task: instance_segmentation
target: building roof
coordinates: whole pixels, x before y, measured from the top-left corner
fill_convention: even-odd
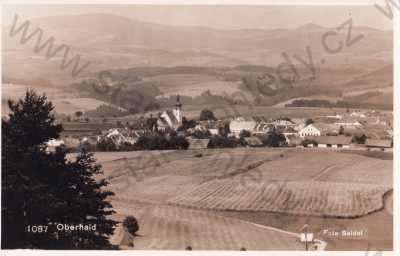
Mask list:
[[[257,137],[251,136],[253,137],[245,137],[244,139],[249,146],[261,146],[263,145],[259,138]]]
[[[256,122],[254,118],[255,117],[245,116],[240,116],[235,118],[231,121],[234,122]]]
[[[338,132],[338,127],[332,124],[322,123],[312,123],[311,125],[318,129],[322,134],[332,132]]]
[[[341,145],[346,145],[351,144],[351,137],[341,136],[320,136],[318,137],[307,137],[307,139],[313,140],[320,144],[324,144]]]
[[[282,125],[284,126],[295,125],[295,123],[293,121],[285,119],[276,119],[271,122],[271,123],[275,125]]]
[[[264,123],[259,123],[255,126],[254,131],[255,132],[266,132],[270,131],[273,127],[273,125]]]
[[[290,127],[285,127],[282,132],[283,133],[297,133],[297,132],[294,128]]]
[[[372,139],[367,139],[366,143],[365,144],[366,146],[373,147],[391,147],[392,145],[391,140]]]
[[[271,122],[271,120],[263,116],[253,116],[253,120],[257,122],[258,123],[264,122],[265,123]]]
[[[341,119],[333,116],[320,116],[318,117],[313,118],[314,122],[318,123],[322,123],[331,124],[337,122],[341,121],[339,120]]]
[[[344,123],[349,124],[360,123],[358,119],[358,118],[350,116],[346,116],[341,119],[335,122],[339,124]]]
[[[189,145],[188,149],[190,150],[191,148],[192,150],[199,149],[203,149],[207,148],[209,143],[210,139],[194,139],[188,138]]]

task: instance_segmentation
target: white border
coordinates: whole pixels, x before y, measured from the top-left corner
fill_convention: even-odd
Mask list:
[[[108,4],[126,4],[183,5],[372,5],[376,3],[384,7],[386,6],[385,0],[296,0],[227,0],[125,0],[94,0],[92,1],[86,0],[5,0],[0,0],[0,5],[1,15],[3,10],[2,5],[9,4]],[[167,256],[171,255],[216,255],[220,256],[227,255],[308,255],[357,255],[370,256],[381,255],[374,252],[357,251],[325,252],[285,251],[248,251],[244,252],[236,251],[135,251],[61,251],[27,250],[2,250],[1,253],[7,255],[75,255],[73,256],[90,254],[95,255],[136,255],[140,256],[145,255],[163,255]],[[400,255],[399,207],[399,180],[400,176],[398,171],[399,161],[399,151],[400,121],[399,117],[400,101],[399,83],[400,79],[400,53],[399,49],[400,37],[400,27],[399,12],[393,8],[394,14],[394,74],[394,123],[394,159],[393,163],[394,179],[393,183],[394,193],[394,214],[393,239],[394,251],[390,252],[383,252],[383,255]],[[400,0],[392,0],[395,1],[400,4]],[[0,75],[2,69],[0,65]]]

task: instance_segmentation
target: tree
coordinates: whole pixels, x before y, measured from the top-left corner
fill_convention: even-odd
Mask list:
[[[185,117],[183,117],[182,120],[182,125],[177,129],[180,131],[185,131],[191,128],[194,128],[197,124],[193,119],[189,120]]]
[[[164,150],[169,149],[169,142],[164,136],[157,134],[153,135],[151,135],[143,136],[139,137],[135,144],[135,148],[139,150]]]
[[[354,135],[352,138],[352,143],[363,144],[365,144],[367,138],[368,137],[364,134],[360,135]]]
[[[223,136],[226,137],[231,133],[230,129],[229,122],[225,122],[220,126],[218,128],[218,133]]]
[[[212,111],[207,109],[203,109],[200,114],[200,120],[203,121],[211,120],[213,121],[217,120]]]
[[[310,144],[315,145],[313,146],[317,146],[318,144],[315,140],[307,139],[306,139],[302,141],[301,144],[302,146],[306,147]]]
[[[286,139],[284,135],[280,133],[279,133],[274,130],[275,131],[269,132],[267,136],[261,139],[263,144],[266,146],[273,147],[279,147],[286,143]]]
[[[247,130],[241,130],[239,135],[240,139],[246,138],[247,137],[251,137],[251,132]]]
[[[239,144],[240,146],[240,140],[234,137],[226,137],[218,135],[213,135],[210,139],[210,141],[208,145],[209,148],[233,148],[238,146]]]
[[[189,143],[186,139],[185,137],[181,136],[172,136],[169,141],[169,148],[172,149],[187,149],[189,147]]]
[[[136,236],[136,234],[139,229],[139,227],[137,219],[133,216],[127,216],[123,222],[123,226],[128,232],[134,236]]]
[[[197,130],[197,129],[191,134],[193,138],[198,139],[206,139],[211,137],[211,132],[210,134],[209,130]]]
[[[2,247],[7,249],[24,248],[57,249],[104,249],[113,248],[110,244],[107,237],[113,233],[116,222],[106,217],[114,213],[110,203],[105,200],[114,193],[103,190],[107,183],[104,179],[95,180],[94,176],[101,173],[101,166],[96,164],[93,156],[85,151],[80,152],[75,161],[67,161],[65,148],[56,148],[56,152],[46,152],[46,142],[51,139],[58,138],[63,126],[55,124],[55,119],[52,113],[54,108],[45,95],[38,96],[34,91],[27,91],[25,98],[17,102],[9,101],[10,113],[7,120],[2,118],[3,137],[2,141]],[[88,231],[60,231],[56,230],[56,224],[82,225],[96,225],[96,232]],[[48,232],[36,233],[28,232],[29,225],[48,225]]]
[[[97,150],[102,151],[117,151],[117,146],[112,139],[111,139],[107,137],[102,137],[97,143]]]
[[[310,118],[306,120],[305,125],[308,126],[309,124],[313,124],[314,123],[313,119]]]
[[[339,131],[339,135],[343,135],[345,131],[344,127],[342,126],[340,126]]]
[[[83,115],[83,112],[81,111],[76,111],[75,114],[76,117],[79,118]]]

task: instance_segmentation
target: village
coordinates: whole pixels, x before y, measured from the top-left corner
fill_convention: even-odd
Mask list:
[[[156,115],[150,114],[146,117],[142,116],[132,121],[124,122],[118,119],[109,121],[104,118],[100,121],[89,121],[82,112],[79,118],[67,121],[63,120],[59,121],[63,126],[64,130],[60,139],[50,140],[47,144],[49,152],[62,145],[72,151],[84,148],[90,151],[128,151],[135,150],[192,149],[246,147],[284,147],[346,149],[392,151],[393,139],[392,113],[375,110],[348,109],[334,115],[311,116],[306,118],[292,118],[288,116],[273,119],[266,116],[240,116],[217,118],[211,110],[203,109],[197,119],[189,120],[185,118],[182,105],[178,94],[175,106]]]

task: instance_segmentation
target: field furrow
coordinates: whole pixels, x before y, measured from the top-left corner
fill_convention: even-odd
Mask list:
[[[188,193],[184,193],[178,197],[170,199],[167,203],[188,206],[193,206],[206,209],[222,210],[251,211],[265,211],[295,214],[340,217],[355,217],[365,215],[382,207],[382,196],[391,189],[385,186],[366,184],[336,183],[319,181],[303,182],[297,182],[293,181],[270,184],[266,183],[261,186],[251,186],[244,188],[240,188],[239,182],[231,179],[227,180],[214,180],[203,184]]]

